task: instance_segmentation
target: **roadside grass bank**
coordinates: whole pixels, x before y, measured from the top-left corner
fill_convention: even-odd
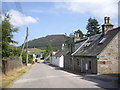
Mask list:
[[[5,75],[3,73],[2,78],[2,80],[0,80],[1,81],[3,82],[1,82],[2,88],[9,88],[10,86],[13,82],[14,81],[18,79],[19,77],[20,79],[20,75],[21,76],[28,71],[29,71],[32,65],[28,66],[29,67],[25,66],[22,67],[9,72]]]

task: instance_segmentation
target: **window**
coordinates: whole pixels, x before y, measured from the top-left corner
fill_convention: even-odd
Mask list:
[[[89,61],[89,69],[91,69],[91,61]]]
[[[77,59],[77,64],[79,67],[79,59]]]
[[[86,47],[90,46],[90,44],[92,43],[89,42],[85,43],[84,47],[85,46]]]

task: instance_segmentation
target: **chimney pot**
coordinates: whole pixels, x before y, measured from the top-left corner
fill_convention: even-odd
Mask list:
[[[63,44],[62,43],[62,48],[61,49],[63,50],[65,45]]]
[[[110,23],[110,17],[108,17],[107,22],[109,25]]]
[[[112,29],[114,25],[110,24],[110,17],[104,17],[104,22],[105,22],[102,26],[102,35],[105,35],[108,31]]]
[[[107,21],[107,17],[104,18],[104,22],[106,25]]]

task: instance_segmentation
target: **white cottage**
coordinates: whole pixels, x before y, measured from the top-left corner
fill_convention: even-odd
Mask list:
[[[29,51],[28,50],[28,54],[33,55],[33,60],[32,61],[33,63],[38,62],[39,62],[42,57],[42,53],[37,53]]]
[[[62,49],[57,52],[55,53],[57,54],[51,55],[50,60],[50,62],[51,64],[59,67],[62,68],[64,67],[64,55],[63,57],[64,50]]]

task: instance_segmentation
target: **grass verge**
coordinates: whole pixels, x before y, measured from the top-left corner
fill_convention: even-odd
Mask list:
[[[24,66],[22,67],[9,72],[5,75],[2,75],[2,88],[9,88],[9,87],[13,82],[14,81],[17,79],[29,70],[31,66],[25,67],[27,66]]]

